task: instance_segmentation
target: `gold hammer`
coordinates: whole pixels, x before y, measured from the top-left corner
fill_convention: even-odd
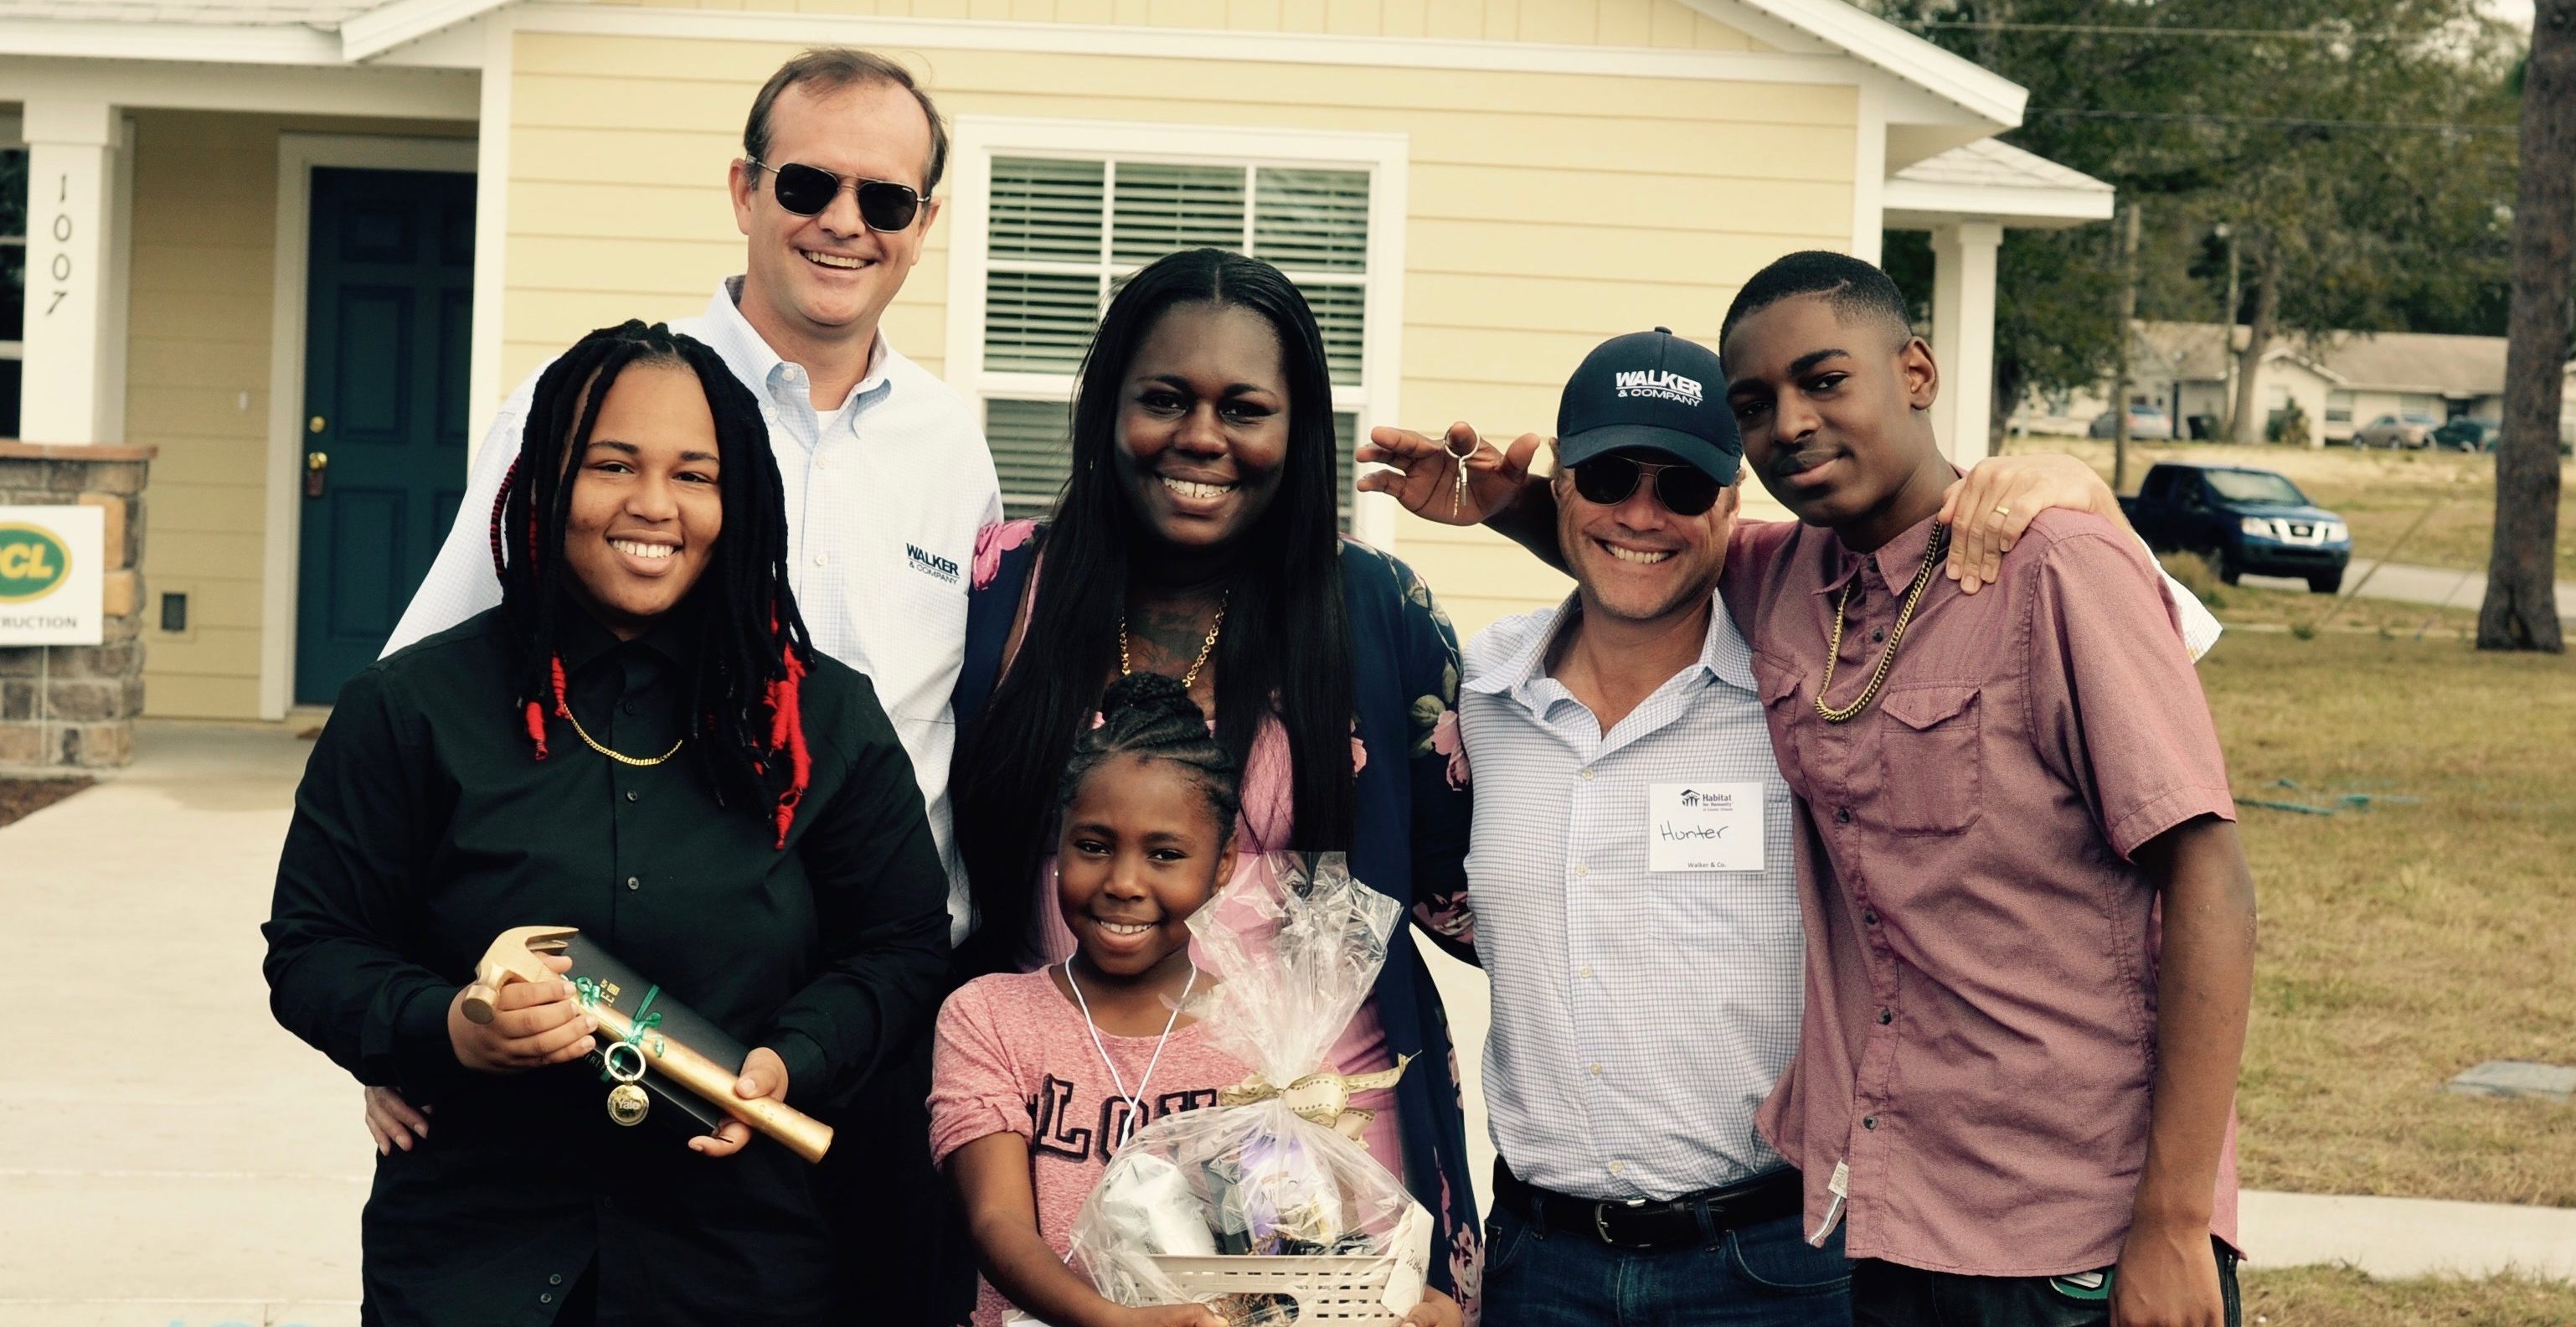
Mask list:
[[[656,1033],[634,1041],[649,1063],[675,1082],[759,1132],[768,1135],[808,1162],[818,1162],[832,1144],[834,1129],[773,1098],[742,1099],[732,1090],[741,1072]],[[537,955],[559,953],[578,929],[556,926],[527,926],[503,931],[476,966],[476,981],[465,989],[461,1008],[470,1022],[489,1023],[499,988],[513,980],[553,980],[557,976]],[[600,1023],[599,1034],[614,1041],[628,1041],[634,1026],[625,1014],[604,1002],[590,1008]]]

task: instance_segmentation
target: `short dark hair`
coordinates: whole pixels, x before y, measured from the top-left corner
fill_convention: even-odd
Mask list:
[[[1893,280],[1879,267],[1850,255],[1824,250],[1809,250],[1790,253],[1765,266],[1741,287],[1723,319],[1720,338],[1720,352],[1740,321],[1787,298],[1812,294],[1826,297],[1839,316],[1876,319],[1888,323],[1901,338],[1913,336],[1909,306]]]
[[[758,91],[748,116],[742,141],[747,158],[765,162],[769,145],[771,112],[777,98],[792,86],[811,85],[819,93],[829,93],[855,86],[895,86],[910,93],[922,109],[931,130],[931,151],[922,194],[933,194],[944,172],[949,146],[947,131],[931,97],[903,65],[875,53],[844,47],[825,47],[806,50],[782,65]]]

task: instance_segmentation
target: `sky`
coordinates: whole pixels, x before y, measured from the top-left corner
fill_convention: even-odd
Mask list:
[[[2527,30],[2532,20],[2533,12],[2533,0],[2483,0],[2480,7],[2491,16],[2508,20]]]

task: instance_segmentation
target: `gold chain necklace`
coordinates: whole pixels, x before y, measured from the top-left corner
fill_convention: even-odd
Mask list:
[[[669,750],[657,757],[645,758],[627,755],[607,747],[588,734],[567,704],[563,714],[571,723],[578,737],[594,751],[620,763],[635,767],[653,767],[665,762],[675,755],[685,742],[685,735],[676,741]]]
[[[1848,601],[1862,574],[1856,569],[1839,597],[1829,653],[1815,703],[1818,714],[1829,724],[1844,724],[1864,712],[1877,696],[1886,679],[1910,621],[1933,576],[1934,570],[1947,548],[1948,527],[1936,526],[1923,560],[1889,636],[1874,674],[1861,695],[1847,707],[1829,707],[1824,698],[1832,686],[1845,624]]]
[[[1222,596],[1210,628],[1195,659],[1180,681],[1185,689],[1192,685],[1207,662],[1218,639],[1230,600],[1230,590]],[[1119,651],[1122,677],[1132,675],[1127,620],[1123,610],[1119,626]]]

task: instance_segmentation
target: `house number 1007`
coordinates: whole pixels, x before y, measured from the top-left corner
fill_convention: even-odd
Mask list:
[[[49,318],[70,294],[67,286],[75,267],[69,251],[66,247],[57,250],[50,265],[50,276],[58,285],[45,312]],[[68,174],[61,176],[58,210],[51,223],[52,236],[57,243],[67,246],[74,233],[74,222],[68,210]]]

